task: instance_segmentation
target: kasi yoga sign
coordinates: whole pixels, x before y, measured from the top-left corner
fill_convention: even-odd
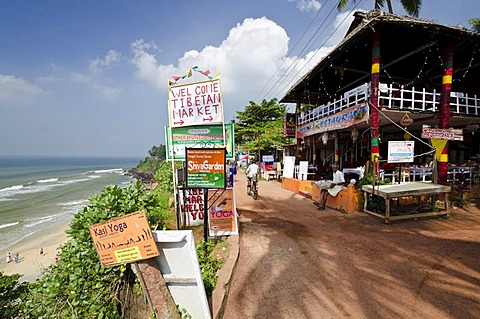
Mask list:
[[[158,249],[154,240],[145,212],[142,211],[115,218],[105,222],[89,226],[91,236],[102,266],[113,266],[118,264],[132,262],[155,257],[159,255]]]
[[[169,87],[168,97],[169,119],[170,127],[174,127],[211,124],[216,123],[223,123],[223,105],[220,84],[220,80],[215,80]]]

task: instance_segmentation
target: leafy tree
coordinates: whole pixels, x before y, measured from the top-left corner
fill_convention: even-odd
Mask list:
[[[401,3],[406,12],[412,16],[418,17],[420,9],[422,4],[422,0],[400,0]],[[386,4],[388,8],[388,12],[393,14],[393,8],[390,0],[375,0],[375,9],[382,9]],[[339,0],[337,7],[339,11],[345,8],[349,2],[355,3],[360,0]]]
[[[19,278],[22,276],[18,274],[6,275],[0,272],[0,318],[15,318],[18,316],[21,305],[21,298],[25,291],[27,287],[27,283],[19,283]]]
[[[160,160],[166,160],[166,146],[161,144],[158,146],[153,146],[148,152],[148,154],[152,157],[156,158]]]
[[[476,32],[480,32],[480,18],[473,18],[475,19],[471,19],[468,21],[470,25],[472,25],[474,29]]]
[[[284,136],[283,127],[286,108],[285,104],[278,104],[276,97],[268,101],[264,98],[260,105],[252,101],[245,107],[244,111],[237,111],[235,130],[235,140],[240,145],[244,151],[264,153],[273,151],[277,147],[285,144],[286,140]]]

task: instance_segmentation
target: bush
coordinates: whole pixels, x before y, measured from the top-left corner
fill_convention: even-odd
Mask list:
[[[22,276],[18,274],[6,275],[2,272],[0,272],[0,318],[16,318],[19,312],[21,305],[21,298],[24,294],[27,287],[27,283],[19,283],[19,280]]]

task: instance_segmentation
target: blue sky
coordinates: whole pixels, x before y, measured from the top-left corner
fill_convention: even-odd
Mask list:
[[[262,98],[281,98],[285,90],[333,48],[342,38],[352,19],[351,10],[371,10],[374,0],[362,0],[340,12],[335,9],[335,0],[254,0],[140,1],[112,0],[98,1],[32,0],[14,1],[0,0],[0,155],[133,156],[143,157],[153,145],[165,144],[164,127],[168,124],[167,97],[167,80],[173,75],[182,75],[193,66],[221,73],[225,120],[229,121],[252,100],[259,103]],[[480,0],[423,0],[420,17],[444,24],[469,26],[468,20],[480,15]],[[202,81],[206,78],[195,72],[187,81]],[[395,13],[404,14],[397,0],[393,0]],[[319,25],[321,30],[312,38]]]

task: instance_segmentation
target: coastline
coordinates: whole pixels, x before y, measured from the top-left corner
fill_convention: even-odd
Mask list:
[[[34,282],[42,273],[45,268],[54,263],[57,252],[57,248],[62,244],[69,240],[65,232],[69,227],[70,222],[66,222],[41,231],[20,241],[5,249],[0,250],[0,271],[7,275],[11,275],[17,273],[23,275],[19,280],[22,281]],[[6,264],[6,256],[9,251],[13,258],[14,254],[19,253],[19,263],[10,262]],[[40,254],[41,247],[43,250],[43,255]]]

